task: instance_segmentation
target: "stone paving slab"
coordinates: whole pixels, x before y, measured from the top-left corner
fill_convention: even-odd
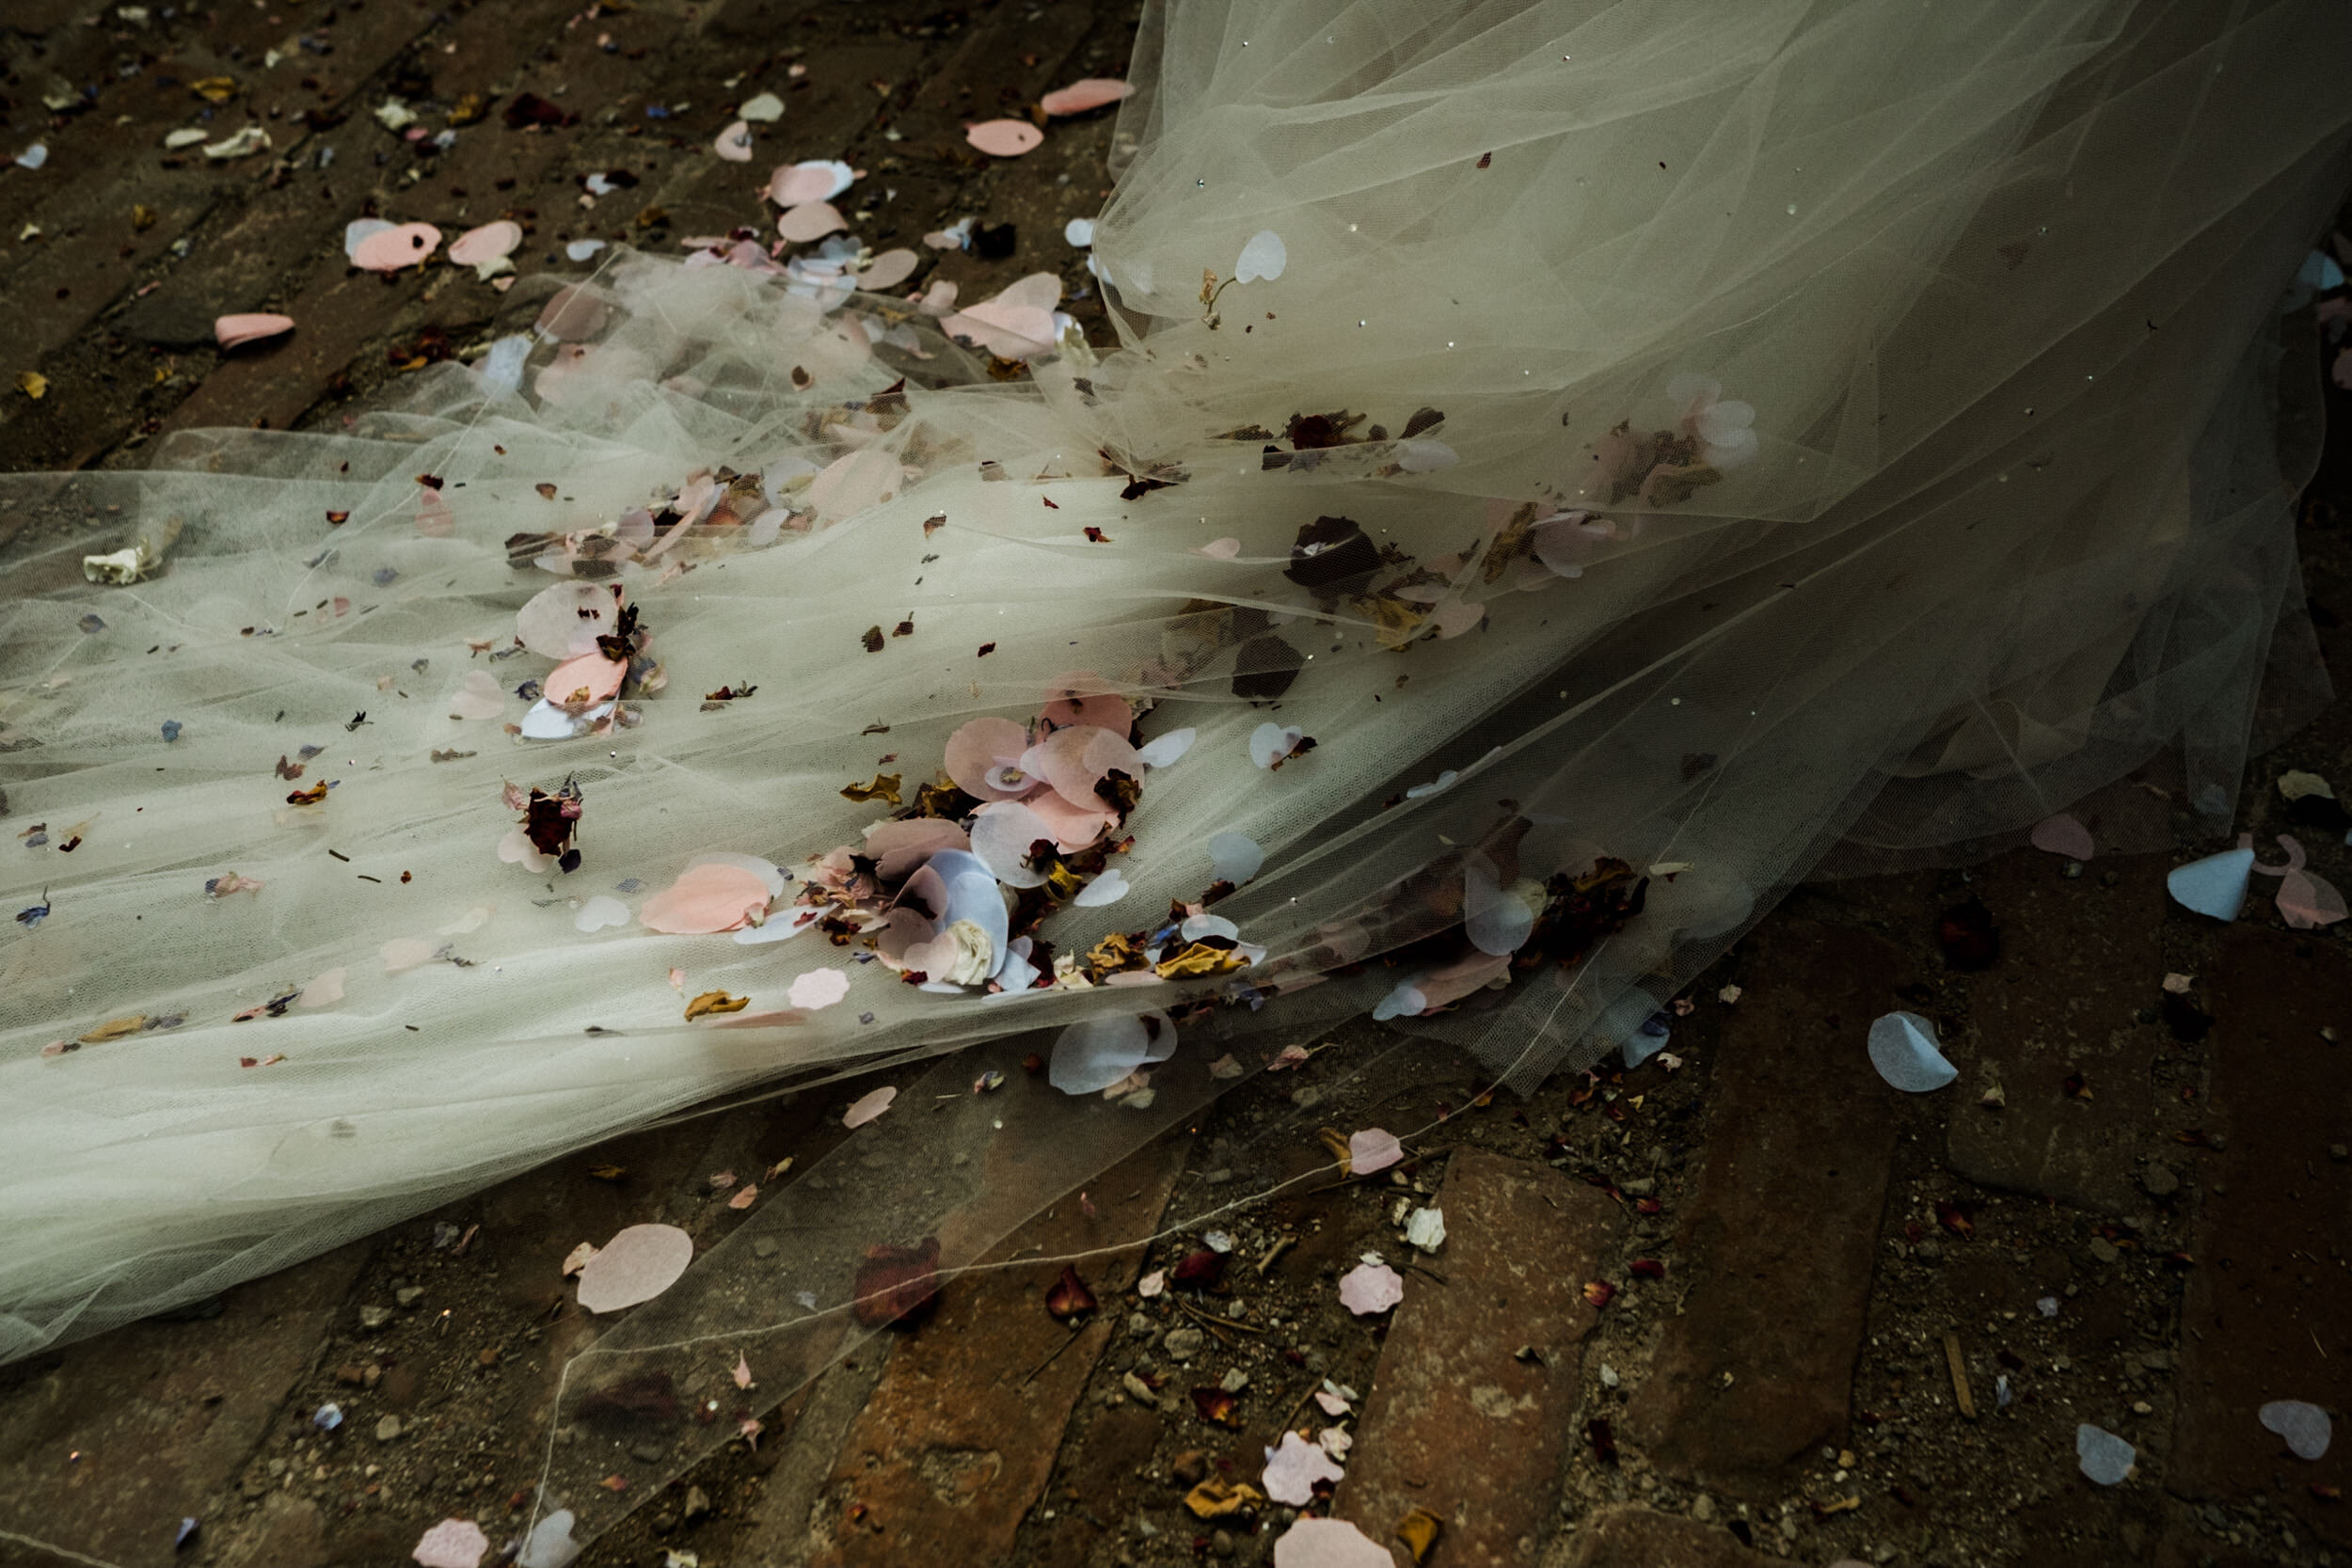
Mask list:
[[[1041,1497],[1088,1376],[1118,1329],[1107,1310],[1075,1332],[1049,1316],[1042,1298],[1062,1272],[1058,1264],[967,1272],[942,1289],[934,1315],[894,1346],[878,1386],[849,1431],[812,1523],[810,1561],[819,1568],[889,1568],[935,1560],[950,1542],[957,1568],[1009,1564],[1021,1522]],[[1052,1255],[1143,1239],[1153,1230],[1178,1179],[1188,1140],[1164,1136],[1090,1183],[1097,1217],[1087,1218],[1073,1196],[1016,1231],[991,1256],[1004,1259],[1037,1251]],[[1136,1253],[1086,1264],[1080,1272],[1099,1301],[1113,1304],[1134,1281]]]
[[[1631,1506],[1612,1506],[1594,1511],[1580,1529],[1564,1568],[1762,1568],[1769,1559],[1744,1546],[1724,1528]]]
[[[1970,1029],[1954,1058],[1963,1076],[1950,1090],[1948,1153],[1953,1168],[1974,1180],[2118,1215],[2145,1208],[2138,1156],[2147,1140],[2152,1106],[2151,1073],[2165,1028],[2137,1017],[2153,1005],[2165,967],[2161,934],[2167,908],[2164,857],[2139,855],[2092,860],[2079,879],[2063,878],[2063,861],[2028,848],[2005,855],[1985,868],[1981,898],[2010,935],[2000,962],[1969,986]],[[1996,1085],[2006,1103],[1996,1110],[1978,1103]]]
[[[1677,1232],[1676,1275],[1692,1282],[1682,1314],[1669,1321],[1650,1375],[1629,1402],[1624,1431],[1660,1467],[1739,1492],[1776,1495],[1784,1467],[1809,1450],[1843,1440],[1894,1147],[1893,1091],[1877,1077],[1859,1043],[1871,1018],[1896,1006],[1903,961],[1892,944],[1860,931],[1794,918],[1758,927],[1742,972],[1746,992],[1724,1021],[1708,1092],[1717,1102],[1701,1174]]]
[[[2223,1151],[2202,1156],[2204,1196],[2184,1309],[2179,1407],[2169,1484],[2186,1495],[2241,1501],[2265,1493],[2328,1541],[2352,1546],[2346,1504],[2313,1496],[2312,1484],[2352,1490],[2352,1164],[2330,1153],[2352,1144],[2352,958],[2341,940],[2238,924],[2223,934],[2212,984],[2215,1017],[2208,1137],[2218,1133]],[[2337,1414],[2335,1442],[2316,1464],[2295,1459],[2256,1419],[2260,1404],[2283,1398],[2307,1401]]]
[[[1581,1287],[1600,1275],[1620,1217],[1616,1207],[1597,1190],[1549,1166],[1477,1150],[1453,1154],[1436,1205],[1445,1213],[1448,1241],[1434,1264],[1446,1282],[1411,1273],[1364,1407],[1356,1455],[1337,1494],[1334,1512],[1381,1541],[1410,1510],[1424,1509],[1443,1520],[1442,1562],[1449,1568],[1497,1568],[1533,1560],[1553,1529],[1562,1470],[1573,1439],[1582,1375],[1582,1343],[1598,1319]]]
[[[183,1516],[206,1514],[205,1501],[233,1490],[238,1472],[278,1415],[289,1390],[312,1370],[328,1327],[371,1249],[363,1242],[226,1291],[218,1316],[190,1322],[143,1322],[0,1370],[0,1528],[66,1545],[127,1568],[159,1568],[175,1560],[173,1541]],[[0,1568],[50,1568],[63,1560],[0,1542]]]

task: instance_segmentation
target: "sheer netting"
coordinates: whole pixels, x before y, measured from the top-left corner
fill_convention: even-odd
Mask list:
[[[338,434],[183,435],[144,473],[15,476],[0,689],[10,929],[0,962],[0,1357],[181,1304],[682,1107],[954,1053],[573,1366],[555,1429],[538,1561],[656,1489],[598,1490],[615,1442],[660,1447],[672,1473],[735,1429],[696,1419],[743,1350],[779,1399],[903,1298],[1321,1023],[1367,1011],[1465,1049],[1511,1086],[1642,1043],[1654,1011],[1823,858],[1973,854],[2153,763],[2216,829],[2231,816],[2256,705],[2288,719],[2326,691],[2297,591],[2289,505],[2310,454],[2281,448],[2280,292],[2345,178],[2352,14],[2333,3],[1305,1],[1272,8],[1181,0],[1146,15],[1094,261],[1120,341],[1097,357],[1040,277],[979,307],[858,292],[855,247],[779,269],[753,245],[616,261],[585,285],[516,290],[521,330]],[[1258,1190],[1246,1150],[1216,1202]]]

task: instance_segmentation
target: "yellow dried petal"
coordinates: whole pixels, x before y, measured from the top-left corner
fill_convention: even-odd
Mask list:
[[[690,1001],[685,1010],[685,1019],[690,1021],[705,1015],[736,1013],[745,1009],[749,1003],[749,997],[732,997],[723,990],[711,990],[697,995]]]

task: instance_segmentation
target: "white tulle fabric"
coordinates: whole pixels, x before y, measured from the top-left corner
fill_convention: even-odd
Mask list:
[[[8,910],[49,908],[0,939],[0,1357],[202,1295],[611,1132],[721,1095],[974,1046],[939,1072],[950,1091],[997,1059],[1014,1081],[934,1117],[886,1116],[749,1223],[792,1241],[787,1279],[730,1243],[607,1343],[636,1379],[702,1380],[652,1346],[760,1326],[771,1364],[831,1356],[861,1247],[941,1237],[947,1267],[1209,1092],[1220,1039],[1379,1009],[1465,1046],[1514,1085],[1634,1040],[1664,999],[1835,847],[1854,862],[1977,853],[2160,758],[2176,800],[2226,826],[2257,708],[2282,722],[2325,687],[2306,634],[2273,631],[2297,594],[2288,504],[2312,433],[2281,371],[2280,291],[2345,174],[2347,15],[2332,4],[1882,3],[1184,3],[1147,14],[1094,256],[1122,341],[1100,359],[1067,341],[1004,382],[907,304],[730,267],[624,257],[469,369],[445,368],[341,434],[183,436],[148,473],[11,478],[0,736]],[[1191,749],[1145,778],[1120,902],[1057,913],[1044,930],[1066,954],[1193,900],[1239,833],[1265,863],[1216,912],[1266,956],[1238,977],[998,995],[919,990],[815,932],[758,945],[612,923],[714,850],[798,871],[886,813],[839,793],[881,771],[931,779],[958,725],[979,714],[1025,721],[1074,672],[1147,705],[1141,736],[1197,730]],[[624,705],[635,722],[560,741],[512,736],[552,658],[511,651],[517,610],[579,554],[508,538],[615,529],[640,546],[619,571],[670,687]],[[1152,1012],[1184,1016],[1148,1107],[1070,1098],[1020,1071],[1008,1034]],[[1511,967],[1512,890],[1603,856],[1650,873],[1644,912],[1570,966]],[[581,790],[577,872],[502,858],[502,781],[555,788]],[[1318,516],[1350,518],[1389,560],[1341,592],[1299,582],[1293,546]],[[657,550],[628,514],[760,476]],[[161,566],[128,587],[81,583],[81,556],[147,542]],[[1298,451],[1292,419],[1343,411],[1357,444]],[[670,970],[752,1010],[686,1023]],[[850,978],[839,1004],[792,1010],[795,980],[830,967]],[[583,1532],[624,1504],[571,1478]],[[1317,744],[1264,768],[1269,722]],[[207,898],[229,871],[263,887]]]

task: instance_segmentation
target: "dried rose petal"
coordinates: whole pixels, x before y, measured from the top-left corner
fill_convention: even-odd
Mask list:
[[[1225,1256],[1208,1248],[1200,1248],[1187,1254],[1169,1274],[1170,1282],[1178,1286],[1197,1290],[1211,1290],[1221,1282],[1226,1264]]]
[[[1218,1387],[1198,1386],[1190,1390],[1190,1396],[1200,1418],[1205,1421],[1232,1428],[1238,1428],[1240,1424],[1237,1395]]]
[[[1606,1307],[1616,1293],[1616,1287],[1607,1282],[1594,1281],[1582,1285],[1581,1293],[1586,1301],[1596,1307]]]
[[[1099,1303],[1072,1266],[1066,1265],[1056,1284],[1049,1290],[1046,1299],[1047,1309],[1054,1318],[1066,1321],[1078,1315],[1094,1311]]]
[[[868,1248],[857,1269],[853,1285],[854,1315],[862,1325],[874,1328],[892,1326],[911,1329],[937,1296],[940,1245],[936,1238],[926,1238],[918,1247],[910,1248],[881,1243]]]
[[[1666,1274],[1666,1266],[1662,1261],[1653,1259],[1638,1259],[1629,1263],[1629,1273],[1635,1277],[1647,1280],[1662,1279]]]

